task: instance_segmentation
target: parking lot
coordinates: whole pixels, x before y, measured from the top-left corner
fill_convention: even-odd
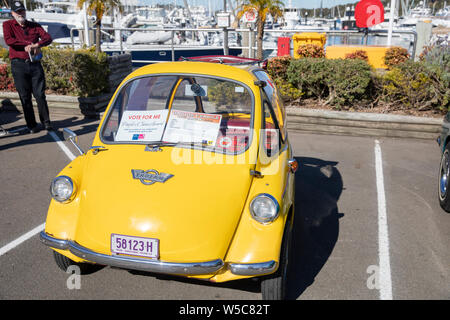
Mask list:
[[[450,299],[450,215],[440,208],[437,198],[437,177],[440,155],[437,143],[432,140],[356,137],[289,132],[289,137],[300,166],[296,176],[296,204],[293,252],[289,274],[289,298],[302,300],[317,299],[362,299],[366,300],[391,299]],[[67,127],[78,134],[80,145],[85,149],[90,146],[99,121],[61,114],[52,116],[57,132],[53,135],[44,131],[34,134],[0,137],[0,174],[1,178],[0,209],[0,299],[185,299],[189,300],[218,299],[260,299],[258,282],[251,279],[219,284],[173,277],[115,269],[107,267],[88,275],[82,276],[79,288],[70,289],[68,285],[69,274],[64,273],[56,266],[50,249],[40,243],[38,234],[43,228],[50,199],[49,186],[51,181],[70,160],[71,154],[76,155],[76,150],[67,142],[56,142],[62,138],[61,128]],[[0,116],[4,128],[13,130],[25,125],[22,114],[4,111]]]

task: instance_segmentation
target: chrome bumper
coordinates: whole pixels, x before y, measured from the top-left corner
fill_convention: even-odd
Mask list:
[[[50,247],[62,250],[68,250],[76,256],[82,259],[99,264],[111,266],[120,268],[137,270],[158,273],[178,275],[196,275],[211,274],[216,272],[224,266],[224,262],[220,259],[204,262],[186,263],[177,263],[130,257],[114,255],[108,255],[94,252],[70,240],[64,240],[51,237],[42,230],[40,237],[41,242]],[[240,264],[234,263],[228,265],[230,271],[235,275],[250,276],[254,276],[268,274],[274,272],[277,267],[276,261],[267,261],[269,262],[246,264]]]
[[[277,262],[272,260],[273,261],[264,262],[260,263],[242,264],[229,264],[229,268],[232,273],[236,275],[248,276],[257,275],[261,275],[273,273],[277,268]]]
[[[40,234],[41,241],[46,245],[53,248],[64,250],[68,250],[73,254],[78,257],[85,260],[99,264],[112,266],[120,268],[167,274],[182,275],[198,275],[214,273],[223,267],[223,261],[220,259],[205,262],[187,263],[176,263],[130,257],[103,254],[94,252],[80,245],[73,241],[57,239],[50,236],[43,231]]]

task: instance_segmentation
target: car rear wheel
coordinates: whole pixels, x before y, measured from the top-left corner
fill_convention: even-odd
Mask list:
[[[99,270],[104,267],[103,266],[95,264],[83,263],[78,263],[59,253],[55,251],[53,251],[54,258],[57,265],[62,271],[67,272],[68,268],[71,266],[76,266],[80,269],[80,274],[89,274]]]
[[[283,300],[286,298],[287,284],[288,267],[289,257],[290,256],[289,252],[291,247],[292,235],[291,221],[288,219],[285,227],[282,246],[280,255],[280,259],[279,266],[277,272],[271,275],[262,278],[261,283],[261,291],[263,300]]]
[[[439,187],[438,191],[439,195],[439,201],[441,206],[445,211],[450,212],[450,192],[449,188],[450,172],[450,144],[447,144],[442,155],[441,160],[439,172]]]

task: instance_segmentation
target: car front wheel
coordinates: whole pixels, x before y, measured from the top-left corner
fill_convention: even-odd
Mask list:
[[[67,257],[55,251],[53,251],[54,258],[57,265],[62,271],[67,272],[68,268],[71,266],[75,266],[79,268],[80,274],[89,274],[97,271],[104,267],[103,266],[95,264],[83,263],[79,263],[75,262]]]
[[[261,291],[263,300],[283,300],[286,298],[287,284],[288,269],[289,255],[290,257],[289,250],[291,246],[292,236],[292,231],[291,224],[290,220],[288,220],[285,227],[282,246],[281,250],[279,266],[277,272],[271,275],[262,278],[261,283]]]

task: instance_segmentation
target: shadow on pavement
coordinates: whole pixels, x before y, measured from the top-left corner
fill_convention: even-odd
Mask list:
[[[147,277],[154,277],[159,280],[176,281],[182,283],[190,284],[194,284],[218,288],[225,288],[232,289],[254,293],[261,293],[261,286],[260,282],[258,278],[252,278],[239,280],[235,280],[226,282],[218,283],[210,282],[207,280],[203,280],[192,278],[187,278],[180,276],[174,276],[170,275],[158,274],[147,272],[132,270],[127,270],[130,274],[137,275]],[[211,297],[211,299],[220,298],[220,293],[217,293],[215,297]]]
[[[332,253],[339,235],[339,219],[345,215],[338,211],[337,203],[343,189],[343,183],[341,175],[335,166],[337,162],[329,161],[313,158],[297,157],[299,168],[296,174],[295,205],[295,211],[292,255],[290,261],[290,268],[288,272],[288,299],[297,299],[312,284]]]
[[[48,134],[41,134],[46,132],[41,124],[37,124],[41,132],[34,134],[29,134],[24,123],[16,126],[12,126],[10,125],[24,118],[19,111],[16,112],[0,112],[0,125],[5,129],[14,133],[0,138],[0,150],[4,150],[22,146],[41,143],[54,142],[54,141]],[[58,118],[56,116],[52,118],[52,123],[56,133],[62,138],[62,134],[61,132],[62,128],[80,127],[81,128],[72,130],[79,136],[96,131],[100,121],[96,119],[84,118],[81,116],[68,116],[64,119],[57,119],[53,120],[53,118]],[[38,115],[36,110],[36,118],[38,121]],[[20,136],[20,140],[13,137],[17,137]],[[5,126],[6,123],[7,129]]]

